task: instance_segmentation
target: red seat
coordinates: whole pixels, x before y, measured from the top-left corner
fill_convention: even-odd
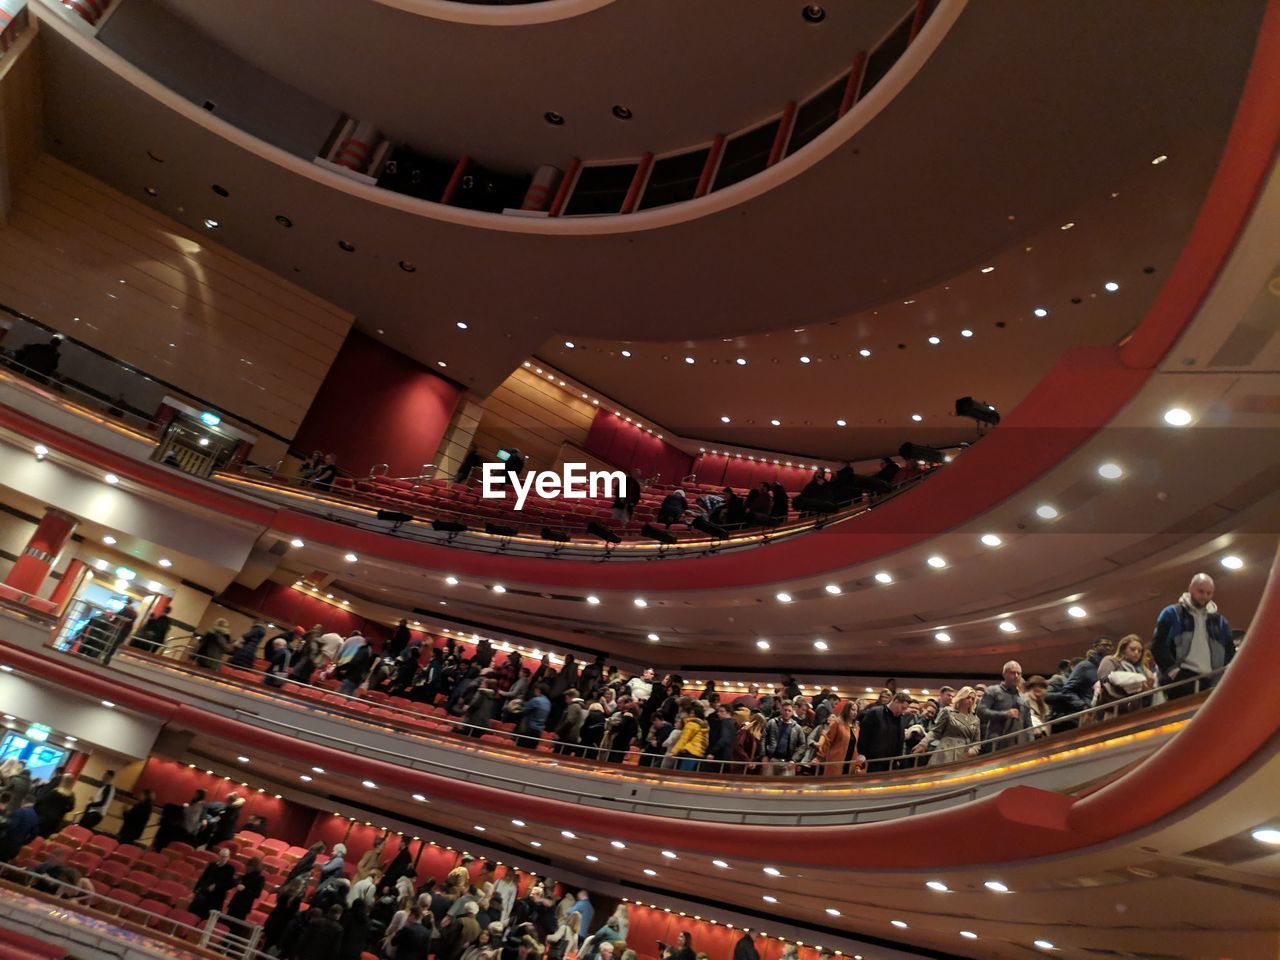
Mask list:
[[[137,905],[137,909],[140,913],[144,912],[153,915],[142,918],[146,926],[155,926],[167,916],[171,908],[169,903],[152,898],[143,900]]]
[[[255,846],[259,846],[266,838],[262,834],[251,831],[241,831],[237,836],[242,840]]]
[[[260,847],[264,852],[271,851],[277,854],[291,848],[287,842],[274,838],[270,838],[261,842]]]
[[[92,831],[77,825],[67,825],[58,836],[64,838],[77,847],[85,843],[93,837]]]
[[[94,835],[83,846],[87,849],[95,851],[101,856],[105,856],[115,850],[119,844],[117,840],[112,837],[101,835]]]
[[[188,857],[194,851],[194,847],[184,842],[176,842],[168,844],[165,848],[165,852],[171,859]]]
[[[132,863],[139,860],[144,852],[142,847],[132,844],[121,844],[111,851],[107,859],[127,863]]]
[[[97,868],[101,861],[101,857],[95,853],[86,850],[82,850],[69,857],[67,862],[78,869],[83,873],[90,873]]]
[[[180,939],[188,939],[194,941],[199,940],[199,928],[202,922],[197,915],[186,910],[174,908],[169,911],[168,918],[176,923],[194,930],[175,929],[174,936]]]
[[[151,892],[154,898],[166,901],[169,906],[175,907],[186,902],[191,897],[191,891],[188,886],[174,881],[161,881],[155,885]]]
[[[134,863],[135,868],[140,869],[151,869],[158,872],[168,868],[170,861],[168,857],[161,853],[157,853],[152,851],[146,851],[140,855]]]
[[[134,891],[141,895],[148,893],[156,882],[156,878],[150,874],[139,871],[133,871],[125,876],[118,884],[118,889],[122,889]]]
[[[104,895],[117,903],[102,903],[100,908],[113,912],[123,912],[124,907],[138,904],[142,899],[140,894],[132,890],[117,887],[110,890]]]
[[[108,860],[100,863],[90,876],[91,880],[110,886],[116,886],[124,876],[128,869],[127,865],[118,861]]]

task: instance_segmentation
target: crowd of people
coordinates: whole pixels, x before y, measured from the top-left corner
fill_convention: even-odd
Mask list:
[[[1195,691],[1188,679],[1217,672],[1234,656],[1236,638],[1213,602],[1213,581],[1199,573],[1179,601],[1161,612],[1151,644],[1134,635],[1096,641],[1082,657],[1060,661],[1052,676],[1025,676],[1018,660],[1005,662],[998,682],[941,687],[935,697],[912,697],[888,680],[875,698],[842,698],[829,686],[809,697],[788,674],[777,687],[754,685],[740,695],[721,694],[713,681],[691,690],[677,673],[658,678],[652,668],[630,677],[607,665],[603,654],[583,665],[570,653],[557,669],[548,655],[531,671],[516,650],[500,657],[488,640],[479,640],[470,656],[451,638],[428,652],[403,621],[380,653],[365,637],[298,627],[268,637],[265,625],[257,622],[239,641],[232,641],[226,620],[218,620],[195,647],[195,663],[215,670],[225,661],[248,670],[265,658],[262,682],[269,686],[337,680],[344,695],[374,691],[445,709],[471,737],[500,729],[521,746],[535,749],[548,741],[557,753],[618,764],[635,748],[640,766],[737,774],[840,776],[956,760],[1078,726],[1080,712],[1121,701],[1110,713],[1125,712]]]

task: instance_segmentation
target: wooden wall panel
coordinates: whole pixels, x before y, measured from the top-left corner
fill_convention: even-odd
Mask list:
[[[217,408],[291,438],[310,405],[353,321],[350,314],[159,214],[45,153],[18,186],[9,223],[0,232],[0,301],[67,334],[188,391]]]
[[[515,447],[533,458],[528,466],[538,469],[553,469],[559,465],[563,444],[580,450],[584,445],[596,408],[579,397],[522,367],[517,369],[485,400],[485,409],[475,436],[475,442],[483,453],[490,455],[499,448]]]

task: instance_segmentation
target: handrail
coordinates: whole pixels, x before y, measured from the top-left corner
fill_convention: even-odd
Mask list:
[[[76,885],[8,863],[0,862],[0,880],[4,880],[25,895],[39,898],[43,891],[30,889],[36,884],[55,887],[56,894],[45,894],[53,897],[60,908],[81,912],[108,912],[99,908],[99,903],[115,906],[113,914],[122,925],[132,922],[123,916],[124,911],[146,918],[141,925],[147,933],[160,937],[167,936],[184,941],[183,946],[189,949],[195,941],[179,937],[179,930],[196,936],[200,948],[240,958],[244,960],[273,960],[256,948],[262,933],[260,925],[228,918],[233,924],[249,928],[249,936],[230,933],[230,922],[226,931],[217,930],[216,925],[224,915],[215,909],[202,926],[194,926],[97,892],[89,893]],[[161,933],[159,927],[167,927],[171,932],[166,934]]]
[[[1004,748],[1028,745],[1038,741],[1050,741],[1077,727],[1101,726],[1109,714],[1128,719],[1156,705],[1151,702],[1157,692],[1188,690],[1192,695],[1213,687],[1225,671],[1225,667],[1211,673],[1189,678],[1073,713],[1054,717],[1039,728],[1030,728],[975,741],[965,748],[979,747],[983,758]],[[510,737],[514,748],[525,747],[520,756],[529,757],[528,746],[536,747],[545,742],[557,744],[562,742],[472,724],[453,716],[441,716],[403,708],[388,701],[377,701],[307,683],[286,679],[284,683],[314,691],[319,697],[336,696],[353,704],[365,705],[370,709],[402,711],[432,722],[452,727],[455,733],[474,739],[485,734]],[[692,773],[694,781],[723,778],[725,772],[740,777],[751,775],[751,783],[767,780],[782,781],[789,778],[751,774],[752,770],[770,762],[762,758],[753,761],[707,760],[707,769],[678,770],[658,764],[650,768],[665,779],[676,773],[680,778]],[[891,757],[873,758],[873,762],[887,765],[889,769],[877,773],[901,774],[929,764],[930,754],[905,753]],[[433,739],[417,728],[405,729],[394,724],[394,718],[368,716],[361,712],[353,716],[348,713],[338,714],[345,719],[354,719],[382,726],[392,726],[397,732],[419,739]],[[568,753],[557,753],[554,764],[599,769],[587,758]],[[309,710],[334,714],[332,702],[299,700]],[[199,677],[197,670],[180,661],[169,660],[162,665],[179,669],[193,677]],[[815,778],[826,782],[847,783],[856,776]],[[593,749],[598,757],[606,752],[604,747],[584,748],[577,744],[565,743],[566,748]],[[967,762],[972,758],[961,756],[941,763],[946,766]],[[236,667],[240,671],[265,678],[267,673],[250,668]],[[288,693],[287,686],[269,688],[273,694]],[[224,678],[221,682],[244,686],[233,678]],[[1132,711],[1124,708],[1135,704],[1140,709]],[[630,750],[630,743],[622,752]],[[128,651],[137,659],[138,654]],[[852,762],[856,766],[857,756]]]

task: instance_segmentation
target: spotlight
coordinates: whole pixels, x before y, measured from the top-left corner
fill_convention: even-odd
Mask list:
[[[389,521],[398,524],[408,522],[413,520],[413,516],[409,514],[398,511],[378,509],[376,516],[378,520]]]
[[[453,533],[459,533],[467,531],[467,525],[458,522],[438,519],[432,521],[432,527],[434,531]]]
[[[597,521],[594,520],[587,523],[586,529],[588,533],[610,544],[617,544],[621,542],[621,538],[616,532]]]
[[[641,535],[646,538],[654,540],[664,545],[671,545],[677,543],[677,537],[668,531],[646,523],[642,526]]]
[[[942,464],[945,460],[945,456],[942,451],[935,448],[908,442],[904,442],[899,449],[899,455],[904,459],[910,461],[921,461],[934,464]]]
[[[519,531],[516,528],[506,525],[489,522],[485,523],[485,532],[491,535],[506,537],[512,537],[518,535]]]
[[[973,397],[967,396],[959,399],[955,402],[955,411],[957,416],[973,418],[979,423],[985,423],[991,426],[997,426],[1000,422],[1001,418],[993,405],[979,401],[975,401]]]
[[[571,538],[566,532],[547,527],[543,527],[541,533],[541,538],[545,540],[561,543],[565,543],[570,542]]]

